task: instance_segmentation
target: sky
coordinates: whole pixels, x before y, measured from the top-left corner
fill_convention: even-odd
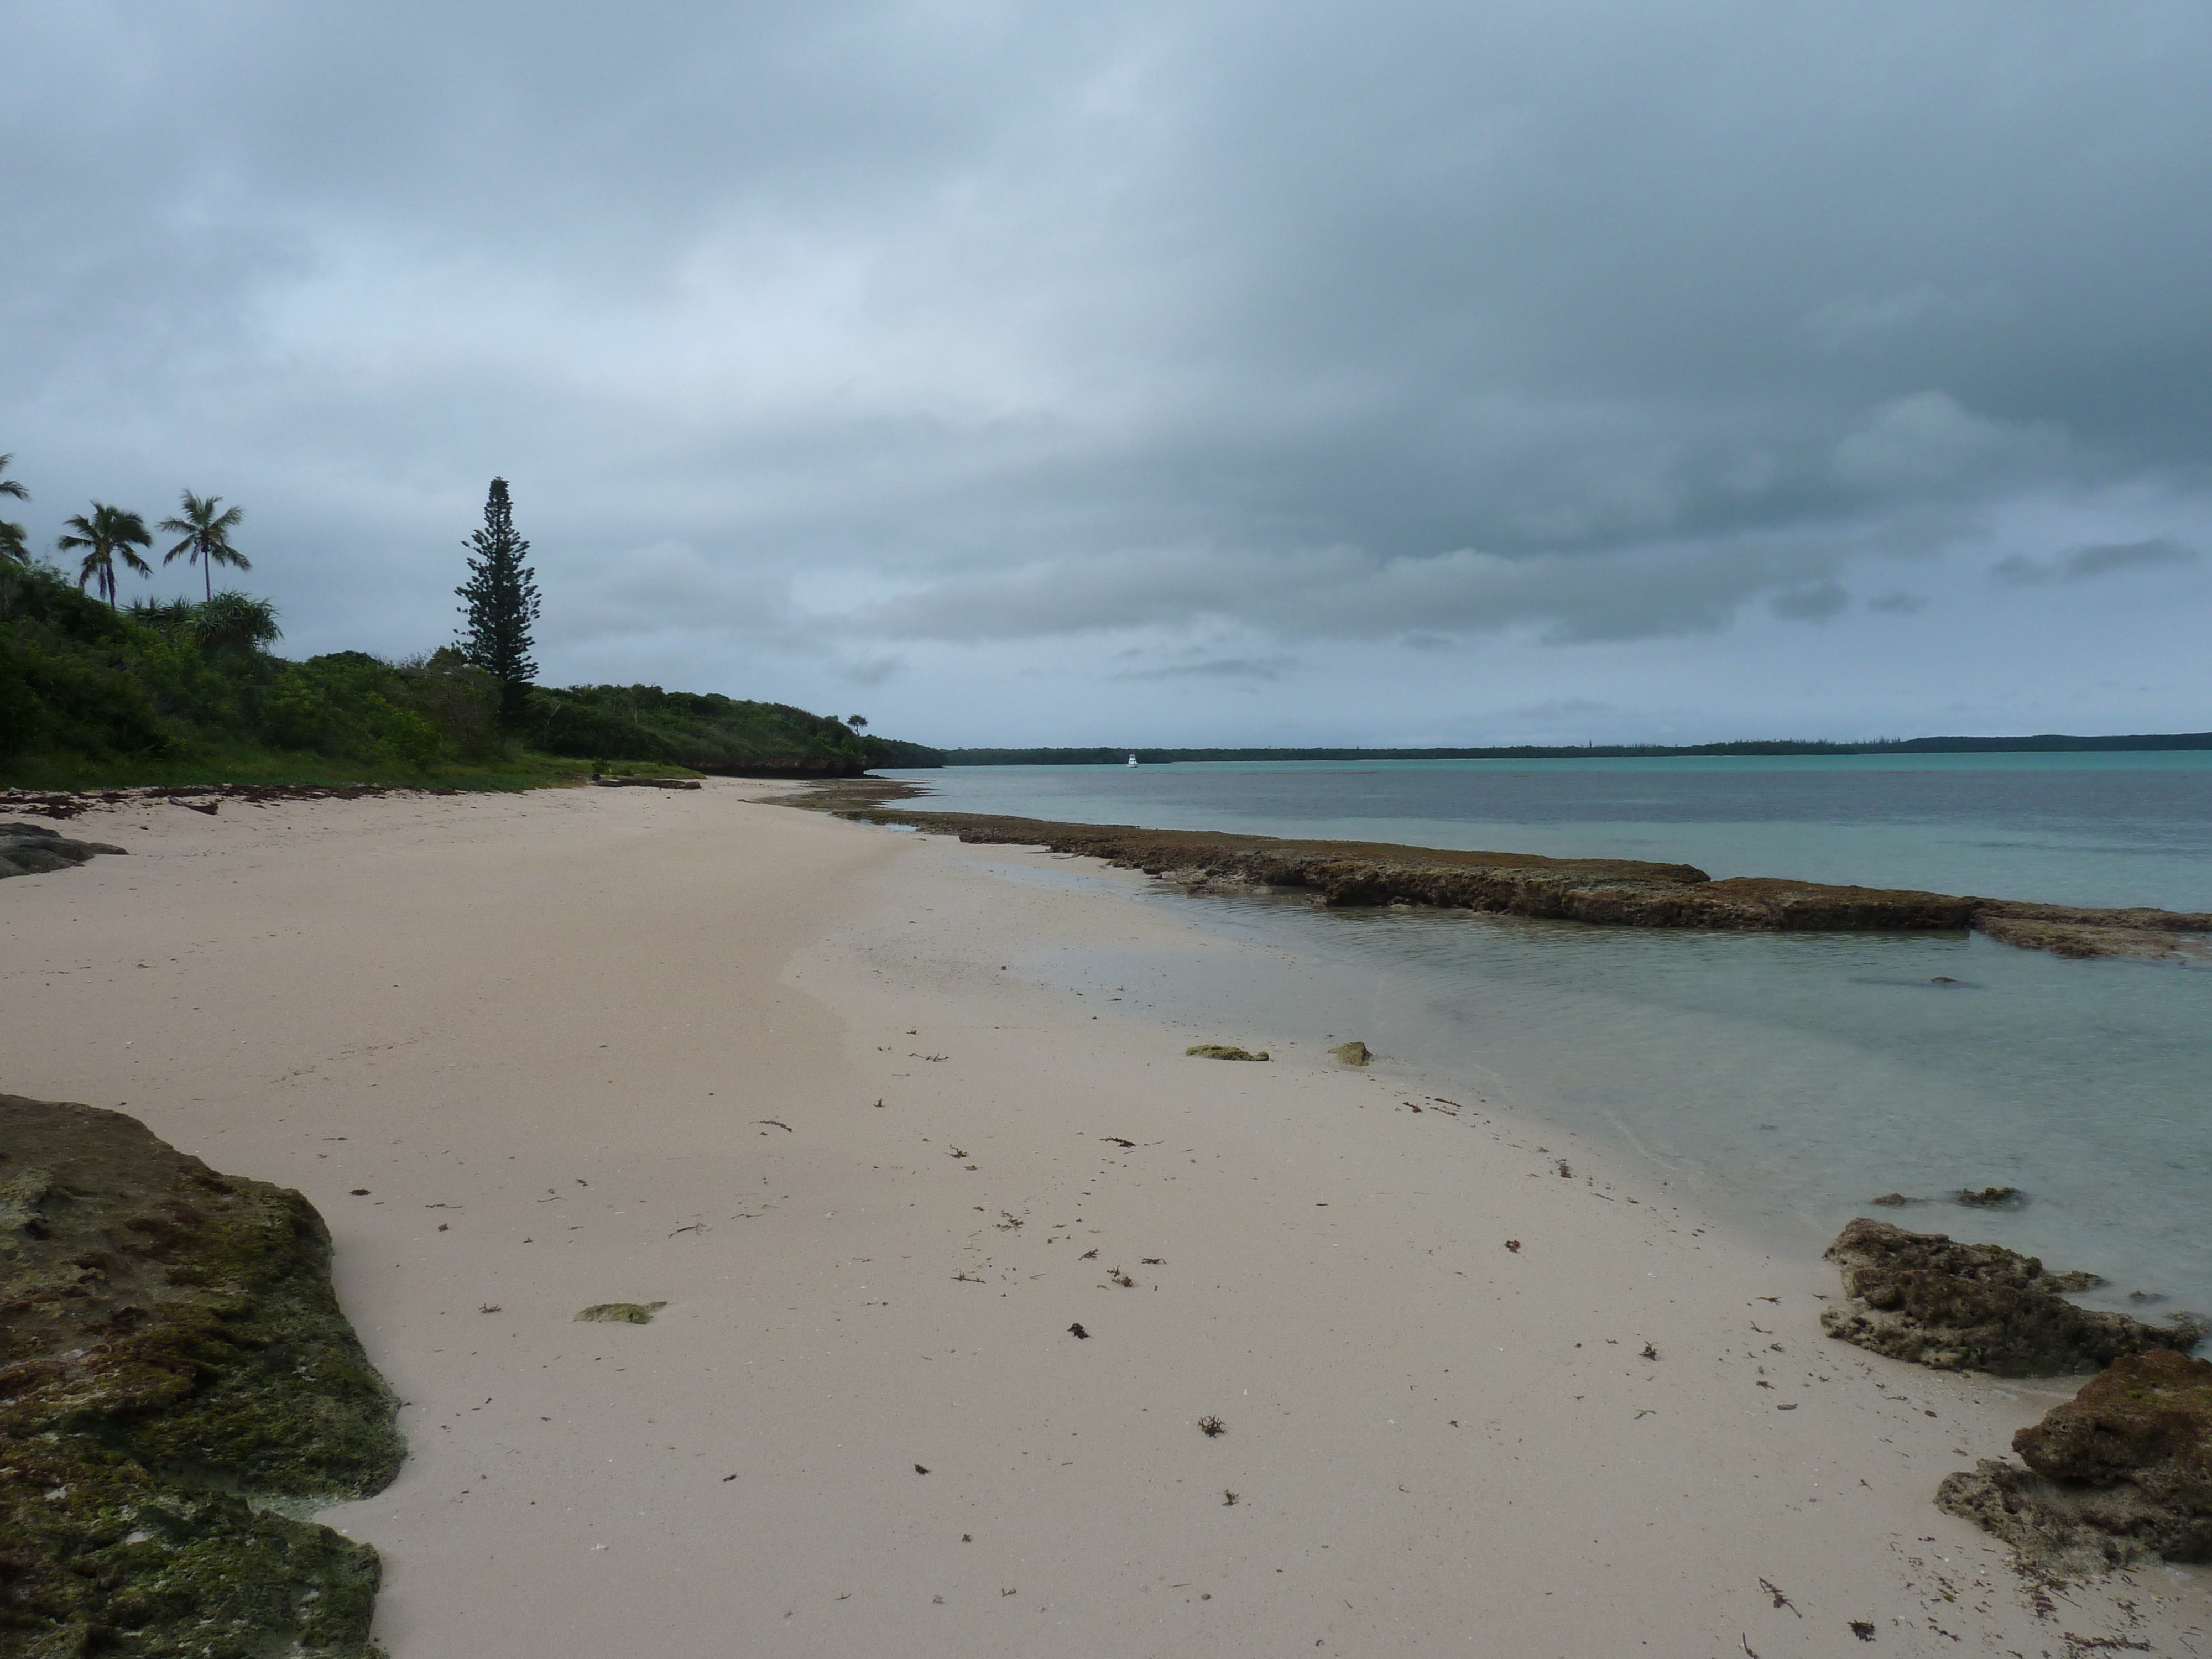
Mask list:
[[[354,648],[399,657],[446,643],[489,478],[507,477],[543,593],[541,683],[645,682],[865,714],[876,732],[941,744],[1505,744],[2212,728],[2212,11],[2197,4],[2042,0],[1501,0],[1317,5],[1304,0],[811,0],[809,3],[0,2],[0,446],[33,499],[7,506],[43,547],[94,499],[164,517],[186,488],[244,507],[245,586],[276,601],[291,655]],[[196,589],[181,561],[125,595]]]

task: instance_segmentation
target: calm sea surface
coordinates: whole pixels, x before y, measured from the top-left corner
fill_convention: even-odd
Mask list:
[[[2063,960],[1966,935],[1717,934],[1614,929],[1433,911],[1322,911],[1301,901],[1149,896],[1206,927],[1267,946],[1265,971],[1225,984],[1164,953],[1041,962],[1222,1029],[1352,1037],[1447,1077],[1498,1072],[1565,1126],[1625,1140],[1782,1241],[1816,1247],[1856,1212],[2010,1245],[2114,1281],[2086,1301],[2151,1313],[2212,1305],[2212,969]],[[962,769],[902,775],[937,793],[932,806],[1052,818],[1696,863],[1717,876],[1754,873],[2071,902],[2212,910],[2212,753]],[[2021,1188],[2030,1200],[2016,1212],[1969,1211],[1942,1201],[1900,1211],[1867,1210],[1865,1200],[1893,1190],[1927,1198],[1996,1183]],[[1012,878],[1085,883],[1081,866],[1010,854],[1002,866]]]

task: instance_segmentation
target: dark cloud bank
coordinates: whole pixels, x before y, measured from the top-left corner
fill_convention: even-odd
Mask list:
[[[2212,18],[2186,5],[1923,4],[1314,8],[1198,4],[11,8],[0,247],[0,426],[43,540],[91,495],[162,511],[185,485],[247,503],[246,545],[301,648],[412,649],[446,633],[463,538],[495,471],[512,477],[549,600],[543,656],[550,678],[648,678],[869,711],[878,725],[945,742],[1484,740],[2207,726],[2212,542]]]

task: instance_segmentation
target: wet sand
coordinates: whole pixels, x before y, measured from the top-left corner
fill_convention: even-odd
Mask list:
[[[300,1187],[331,1222],[345,1306],[403,1400],[411,1458],[386,1494],[325,1517],[385,1554],[378,1635],[397,1659],[589,1654],[1796,1654],[1856,1652],[1856,1620],[1890,1653],[2069,1653],[2067,1633],[2203,1651],[2203,1580],[2173,1569],[2055,1593],[2046,1617],[1989,1540],[1928,1502],[1941,1474],[1990,1455],[2067,1389],[1936,1376],[1830,1342],[1815,1322],[1833,1273],[1730,1234],[1628,1158],[1549,1130],[1500,1079],[1339,1068],[1319,1034],[1200,1031],[1030,968],[1042,953],[1140,939],[1238,971],[1243,946],[1182,927],[1168,905],[1003,880],[990,867],[1021,854],[847,823],[766,804],[775,787],[720,781],[698,793],[586,792],[99,811],[70,828],[132,853],[0,887],[6,1090],[122,1108],[217,1167]],[[572,1323],[587,1304],[665,1301],[650,1326]],[[1273,1050],[1266,1066],[1184,1059],[1201,1036]]]

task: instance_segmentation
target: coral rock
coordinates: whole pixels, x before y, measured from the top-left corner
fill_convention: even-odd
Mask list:
[[[2095,1370],[2124,1355],[2155,1349],[2187,1350],[2205,1334],[2208,1325],[2195,1316],[2179,1316],[2163,1326],[2153,1326],[2117,1313],[2081,1309],[2059,1293],[2081,1280],[2046,1273],[2039,1261],[1996,1246],[1956,1243],[1942,1234],[1915,1234],[1889,1224],[1860,1218],[1850,1223],[1826,1254],[1841,1265],[1848,1303],[1824,1312],[1821,1323],[1830,1335],[1892,1357],[1945,1370],[1981,1370],[2004,1376],[2057,1375]]]
[[[1991,1460],[1946,1478],[1936,1494],[1940,1507],[1973,1520],[2029,1557],[2067,1571],[2100,1571],[2154,1557],[2182,1563],[2212,1560],[2212,1363],[2167,1350],[2124,1356],[2038,1424],[2019,1431],[2012,1443],[2028,1468]]]

